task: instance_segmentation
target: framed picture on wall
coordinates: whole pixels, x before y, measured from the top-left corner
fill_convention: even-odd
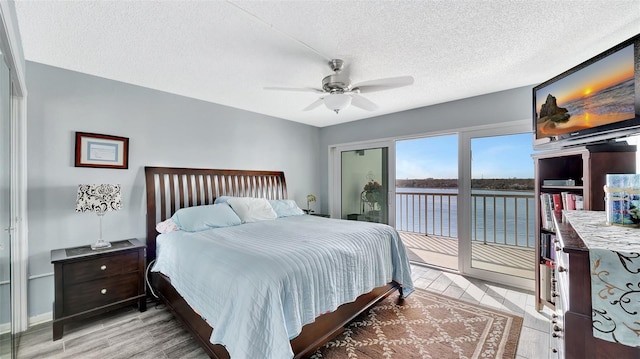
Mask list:
[[[125,137],[121,137],[90,133],[76,132],[75,139],[75,167],[113,168],[118,169],[128,169],[128,145],[129,139]]]

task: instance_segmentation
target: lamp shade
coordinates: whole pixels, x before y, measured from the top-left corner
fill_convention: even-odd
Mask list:
[[[116,211],[121,209],[121,186],[118,184],[82,184],[78,186],[78,190],[76,208],[76,212],[85,212],[87,211],[99,213],[104,213],[108,211]]]
[[[337,113],[341,110],[346,109],[351,103],[352,99],[349,95],[341,93],[333,93],[335,94],[330,94],[324,98],[324,103],[326,107],[333,111]]]

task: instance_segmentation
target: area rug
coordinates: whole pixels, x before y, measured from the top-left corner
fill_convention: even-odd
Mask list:
[[[321,348],[310,357],[314,359],[324,358],[333,359],[370,359],[393,358],[401,359],[416,358],[435,358],[439,359],[458,358],[515,358],[518,341],[523,321],[521,317],[484,306],[472,304],[419,289],[399,303],[397,294],[392,294],[367,312],[360,315],[338,337]]]

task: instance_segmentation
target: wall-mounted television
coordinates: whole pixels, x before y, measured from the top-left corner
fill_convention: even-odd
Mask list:
[[[640,132],[640,34],[639,34],[533,88],[533,148],[539,150],[610,141]]]

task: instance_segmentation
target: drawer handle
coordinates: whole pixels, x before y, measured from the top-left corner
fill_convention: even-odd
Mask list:
[[[562,331],[562,328],[557,325],[554,325],[553,327],[553,331],[555,332],[559,332]]]
[[[560,338],[562,336],[556,332],[554,332],[553,334],[552,332],[552,337],[556,338]]]
[[[101,295],[102,293],[103,295],[107,293],[107,289],[104,289],[104,287],[101,291]]]
[[[562,250],[562,249],[560,246],[556,246],[555,249],[555,251],[559,251],[558,252]]]
[[[566,272],[567,270],[568,269],[562,266],[559,266],[558,269],[559,272]]]

